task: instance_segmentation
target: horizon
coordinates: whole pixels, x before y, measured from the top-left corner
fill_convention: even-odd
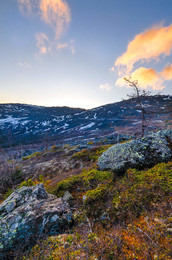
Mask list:
[[[126,76],[131,76],[133,80],[138,80],[140,88],[150,91],[153,96],[160,91],[162,95],[172,95],[172,23],[171,10],[172,4],[171,0],[161,1],[162,0],[138,2],[137,0],[107,1],[101,0],[77,2],[73,0],[8,0],[0,2],[0,26],[2,39],[0,53],[1,53],[0,104],[7,103],[34,104],[38,106],[55,107],[67,106],[77,108],[91,109],[111,103],[119,102],[133,91],[125,83],[123,79]]]
[[[0,103],[0,105],[21,105],[32,106],[39,107],[52,108],[56,107],[54,108],[59,107],[59,108],[66,107],[76,109],[82,109],[88,111],[86,110],[91,110],[93,109],[102,107],[108,105],[116,103],[118,103],[132,99],[135,99],[131,97],[127,97],[126,99],[122,99],[119,101],[117,101],[109,103],[104,104],[96,107],[88,108],[78,107],[66,106],[68,105],[60,106],[47,106],[34,104],[22,103]],[[168,94],[157,94],[153,95],[145,96],[147,97],[152,97],[156,96],[154,97],[163,96],[169,96],[171,97],[172,95]]]

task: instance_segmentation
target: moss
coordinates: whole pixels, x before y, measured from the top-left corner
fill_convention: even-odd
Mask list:
[[[93,169],[89,171],[85,174],[88,181],[94,180],[101,181],[107,180],[108,181],[112,181],[113,179],[113,173],[108,171],[100,171],[97,169]]]
[[[41,155],[41,153],[40,152],[36,152],[32,154],[24,157],[23,156],[22,160],[27,160]]]
[[[132,214],[138,216],[144,211],[152,207],[152,205],[164,199],[169,197],[172,192],[172,163],[164,163],[158,164],[154,167],[148,170],[139,171],[135,169],[129,169],[125,177],[119,181],[115,191],[114,192],[113,203],[114,207],[120,215],[124,217],[124,215],[128,217],[126,212],[130,212],[130,216],[132,212]]]
[[[105,172],[97,170],[99,169],[94,168],[90,170],[83,169],[82,173],[78,174],[80,175],[70,177],[56,184],[48,190],[51,193],[59,197],[64,196],[62,195],[66,192],[64,191],[71,191],[75,190],[76,187],[83,192],[83,191],[90,190],[90,188],[94,188],[93,189],[102,183],[109,183],[113,181],[113,174],[112,172],[104,171]]]
[[[99,200],[99,203],[101,199],[105,198],[107,191],[107,185],[101,185],[99,186],[94,189],[87,191],[84,196],[85,198],[84,203],[85,205],[95,203],[96,200]]]
[[[78,152],[73,155],[72,158],[73,159],[79,160],[86,161],[94,162],[98,160],[98,157],[102,155],[102,153],[108,149],[108,148],[112,146],[110,145],[101,145],[103,146],[94,147],[90,149],[86,149]]]
[[[15,191],[12,189],[8,188],[8,189],[4,195],[4,199],[6,199]]]
[[[71,191],[71,189],[73,189],[75,185],[82,181],[83,174],[77,176],[73,176],[69,178],[68,178],[65,180],[61,181],[54,186],[48,191],[55,195],[59,197],[63,196],[66,190],[67,191]]]
[[[74,193],[74,201],[75,209],[74,214],[75,226],[71,231],[73,235],[62,235],[49,238],[42,243],[40,243],[32,249],[27,259],[76,259],[80,257],[84,259],[146,259],[151,257],[152,260],[157,254],[160,259],[170,259],[170,251],[171,237],[166,228],[172,223],[169,217],[171,213],[169,202],[172,190],[172,162],[167,163],[161,163],[150,169],[140,171],[135,169],[129,169],[124,176],[120,176],[113,180],[113,173],[106,171],[100,171],[96,168],[85,170],[80,174],[67,179],[56,184],[56,194],[62,195],[66,189]]]
[[[24,186],[25,186],[29,187],[34,186],[38,183],[36,182],[31,179],[26,180],[28,181],[24,181],[16,188],[20,188]]]

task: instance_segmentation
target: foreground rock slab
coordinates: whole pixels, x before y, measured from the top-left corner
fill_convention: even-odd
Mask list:
[[[21,250],[27,247],[32,245],[37,239],[45,236],[46,235],[52,235],[64,232],[62,231],[66,229],[72,224],[72,214],[70,210],[69,204],[61,198],[57,198],[53,195],[47,194],[43,184],[39,184],[33,187],[23,187],[17,190],[10,195],[0,206],[0,259],[6,259],[5,257],[9,251],[14,251]]]
[[[98,160],[98,164],[101,170],[105,170],[110,169],[117,173],[122,172],[129,168],[140,168],[152,166],[157,163],[158,163],[170,160],[172,157],[171,145],[172,143],[172,130],[163,130],[165,131],[160,131],[139,139],[134,140],[121,144],[117,144],[111,147],[106,151],[102,155]]]

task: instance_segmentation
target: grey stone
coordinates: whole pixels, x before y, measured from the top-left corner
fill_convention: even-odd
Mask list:
[[[130,141],[122,144],[117,144],[111,147],[106,151],[102,155],[98,160],[98,164],[101,170],[110,169],[117,173],[117,172],[121,172],[126,170],[126,169],[134,167],[135,168],[140,168],[154,165],[154,164],[170,160],[172,157],[172,152],[170,148],[170,144],[169,143],[172,137],[172,130],[163,130],[165,131],[160,131],[156,133],[151,134],[142,138]]]
[[[58,198],[52,195],[47,194],[43,184],[39,184],[33,187],[23,187],[19,189],[14,192],[1,204],[0,209],[0,259],[4,257],[7,253],[14,250],[18,247],[22,248],[36,242],[36,238],[37,239],[46,235],[51,235],[61,233],[68,227],[72,224],[73,219],[69,204],[61,198]]]
[[[71,201],[72,199],[73,201],[73,197],[69,191],[66,191],[63,196],[63,200],[67,202]]]

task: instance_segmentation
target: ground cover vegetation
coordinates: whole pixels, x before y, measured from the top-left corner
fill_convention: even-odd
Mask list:
[[[85,170],[77,176],[72,177],[60,182],[54,186],[47,189],[58,196],[62,196],[65,191],[70,191],[74,199],[74,219],[75,223],[73,229],[67,234],[50,237],[38,243],[23,259],[171,259],[171,221],[172,221],[170,213],[171,209],[170,203],[172,191],[172,162],[158,164],[152,168],[140,171],[133,169],[127,170],[124,176],[119,176],[114,180],[112,172],[100,172],[94,165],[92,169]]]
[[[172,190],[172,162],[159,163],[152,167],[140,170],[136,169],[126,169],[123,173],[117,174],[110,170],[102,171],[98,168],[97,161],[99,157],[110,146],[104,145],[102,145],[81,150],[76,147],[66,146],[61,148],[53,146],[52,149],[31,155],[17,162],[15,170],[16,174],[22,176],[17,182],[14,182],[12,187],[6,190],[4,199],[8,197],[15,189],[24,186],[32,186],[39,183],[43,183],[48,193],[61,197],[67,192],[71,193],[72,199],[70,202],[74,220],[73,227],[64,234],[59,234],[41,239],[37,244],[26,252],[16,252],[16,259],[91,259],[152,259],[165,259],[170,260],[172,257],[172,240],[171,236],[172,232],[171,198]],[[33,164],[41,166],[36,175],[32,168]],[[59,164],[54,164],[54,159],[63,163],[63,167]]]

